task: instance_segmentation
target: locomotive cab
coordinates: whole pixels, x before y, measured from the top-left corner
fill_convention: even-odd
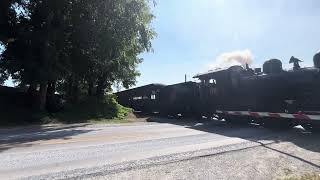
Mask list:
[[[200,95],[199,102],[202,112],[207,115],[214,113],[217,108],[226,108],[226,106],[229,106],[229,103],[236,102],[231,100],[234,98],[235,87],[236,89],[239,85],[239,75],[244,72],[244,68],[240,66],[233,66],[227,69],[217,69],[214,71],[210,71],[207,73],[199,74],[193,77],[201,80],[199,91]]]

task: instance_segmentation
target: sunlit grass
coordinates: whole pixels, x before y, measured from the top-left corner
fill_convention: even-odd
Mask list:
[[[92,119],[88,120],[88,123],[97,124],[116,124],[129,123],[134,122],[134,121],[130,119],[125,118],[123,119]]]

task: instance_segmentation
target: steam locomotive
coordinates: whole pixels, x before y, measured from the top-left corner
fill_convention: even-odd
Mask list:
[[[297,125],[301,125],[306,129],[313,131],[319,131],[320,125],[320,52],[314,56],[314,67],[301,68],[299,65],[300,60],[293,57],[289,61],[295,65],[292,70],[283,70],[281,61],[277,59],[272,59],[263,63],[263,70],[260,68],[252,69],[248,67],[234,66],[224,69],[220,69],[197,75],[193,77],[200,80],[200,82],[186,82],[167,86],[160,84],[152,84],[116,93],[119,102],[124,105],[132,108],[137,111],[148,113],[157,113],[168,116],[183,116],[212,117],[225,120],[232,123],[257,123],[269,127],[289,128]]]

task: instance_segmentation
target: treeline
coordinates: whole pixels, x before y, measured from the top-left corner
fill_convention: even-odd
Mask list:
[[[150,23],[154,17],[149,6],[154,4],[148,0],[47,0],[0,0],[0,42],[5,49],[0,56],[0,80],[1,84],[10,77],[21,87],[26,87],[30,93],[37,92],[38,96],[38,106],[39,110],[45,110],[46,104],[56,91],[64,95],[69,102],[75,102],[82,96],[103,96],[106,92],[111,90],[112,85],[119,84],[126,88],[134,84],[138,75],[137,66],[142,60],[138,55],[144,52],[152,50],[151,41],[155,35]]]

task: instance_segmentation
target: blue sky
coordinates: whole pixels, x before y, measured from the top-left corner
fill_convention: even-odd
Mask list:
[[[291,67],[288,63],[290,57],[294,56],[304,60],[302,66],[312,66],[312,58],[315,53],[320,50],[320,6],[320,1],[316,0],[308,0],[304,1],[298,0],[182,0],[158,0],[157,6],[153,8],[156,18],[152,24],[158,34],[157,38],[153,41],[154,52],[143,54],[144,62],[138,66],[142,76],[139,76],[137,86],[153,83],[157,83],[172,84],[184,81],[184,74],[187,74],[189,81],[193,75],[205,70],[209,63],[213,63],[220,54],[227,52],[249,50],[254,57],[253,66],[258,67],[262,65],[264,61],[273,58],[282,59],[284,67]]]

